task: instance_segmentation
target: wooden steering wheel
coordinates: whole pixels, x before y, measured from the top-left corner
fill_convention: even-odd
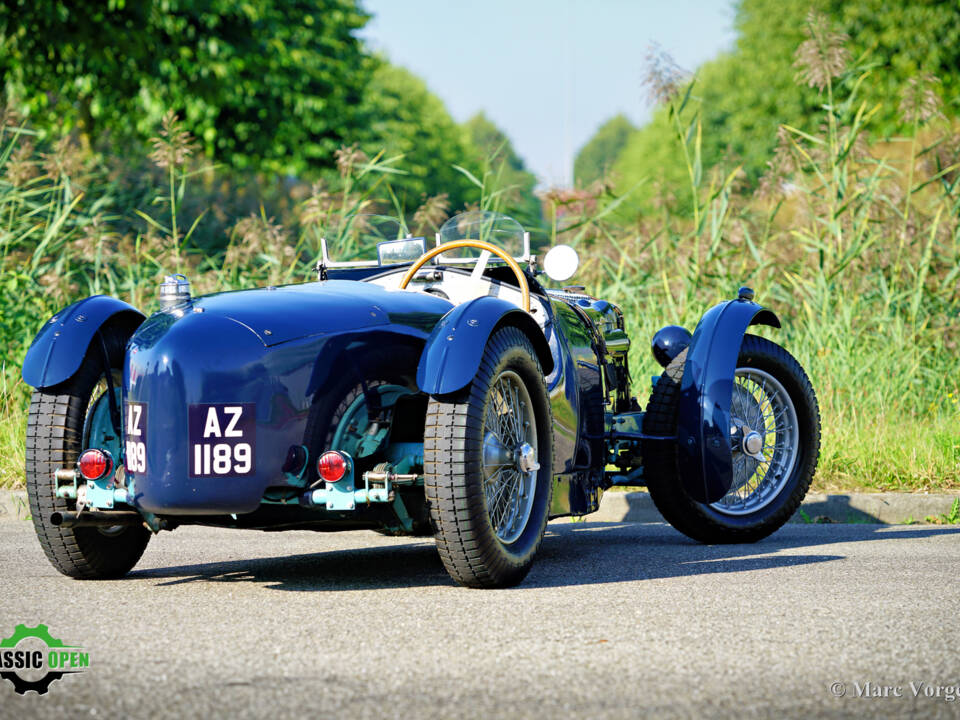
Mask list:
[[[530,312],[530,295],[528,283],[523,271],[515,260],[502,249],[490,243],[477,240],[457,240],[444,243],[428,251],[415,261],[402,278],[399,285],[399,289],[405,289],[416,274],[427,262],[438,255],[451,250],[462,248],[475,248],[496,256],[505,261],[516,276],[521,294],[521,304],[524,311]],[[486,265],[487,256],[482,254],[473,272],[474,277],[481,275]]]

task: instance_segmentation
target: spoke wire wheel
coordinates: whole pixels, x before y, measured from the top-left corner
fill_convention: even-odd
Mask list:
[[[768,536],[788,521],[802,502],[816,470],[820,445],[820,417],[815,392],[802,366],[782,346],[749,333],[743,337],[734,378],[730,418],[733,482],[726,496],[709,505],[693,500],[683,487],[691,479],[681,475],[675,442],[648,439],[643,442],[644,473],[651,499],[669,524],[690,538],[707,544],[755,542]],[[685,349],[668,365],[656,383],[644,413],[643,430],[651,436],[668,437],[677,433],[681,387],[687,353]]]
[[[505,370],[498,375],[490,390],[483,423],[483,456],[484,496],[488,517],[496,535],[505,544],[512,544],[522,535],[529,520],[536,488],[537,469],[537,433],[536,420],[530,395],[520,377],[513,370]]]
[[[768,372],[757,368],[741,367],[736,369],[731,410],[731,430],[736,429],[737,442],[733,450],[733,482],[731,488],[723,498],[710,506],[719,512],[732,515],[746,515],[765,507],[776,498],[785,486],[796,464],[799,453],[799,428],[796,409],[790,395],[779,381]],[[743,437],[751,432],[757,433],[761,440],[760,459],[747,453]]]
[[[508,587],[518,584],[531,568],[545,533],[552,497],[553,437],[551,408],[540,361],[528,335],[512,325],[498,328],[486,342],[478,369],[471,383],[455,393],[429,397],[424,432],[424,489],[440,557],[451,578],[462,585],[477,588]]]

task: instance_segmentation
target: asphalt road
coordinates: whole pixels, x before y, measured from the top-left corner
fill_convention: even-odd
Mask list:
[[[0,715],[8,717],[333,717],[368,718],[606,717],[851,716],[958,717],[960,693],[940,689],[941,697],[926,698],[927,687],[960,685],[960,586],[960,528],[863,525],[789,525],[766,541],[750,546],[703,547],[661,524],[552,524],[535,568],[521,588],[497,591],[464,590],[450,583],[429,540],[389,539],[367,532],[330,534],[245,532],[186,528],[154,538],[138,568],[121,582],[78,582],[59,576],[46,562],[27,522],[0,521],[0,638],[11,634],[15,624],[47,623],[53,636],[90,651],[90,670],[55,681],[46,695],[16,695],[10,682],[0,679]],[[866,697],[883,686],[900,687],[902,697]]]

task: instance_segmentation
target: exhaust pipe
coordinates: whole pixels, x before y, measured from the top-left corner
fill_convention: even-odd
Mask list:
[[[79,527],[104,527],[138,525],[144,522],[143,518],[137,511],[84,511],[79,513],[75,512],[55,512],[49,517],[52,525],[66,528]]]

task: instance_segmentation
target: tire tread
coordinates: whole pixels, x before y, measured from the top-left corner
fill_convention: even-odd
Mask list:
[[[544,511],[535,545],[522,562],[513,562],[503,550],[489,525],[485,503],[479,483],[469,481],[469,473],[479,472],[480,451],[468,441],[467,437],[478,437],[482,431],[485,394],[496,373],[496,360],[514,347],[522,347],[534,365],[544,399],[547,395],[542,372],[531,342],[518,328],[507,326],[495,332],[489,340],[477,373],[471,385],[455,395],[432,397],[428,403],[424,434],[425,493],[434,526],[437,549],[446,570],[457,583],[470,587],[505,587],[520,582],[527,573],[544,534],[547,516]],[[549,403],[546,416],[537,419],[550,427]]]
[[[139,560],[151,535],[144,527],[131,527],[115,537],[104,535],[95,528],[66,528],[50,523],[51,513],[71,511],[71,503],[56,497],[54,474],[58,469],[72,465],[81,451],[81,437],[87,401],[101,373],[103,362],[96,346],[94,351],[88,352],[78,372],[66,382],[52,388],[33,391],[29,405],[26,435],[25,479],[32,520],[40,545],[51,564],[62,574],[79,579],[93,579],[116,578],[125,575]],[[103,330],[112,366],[122,362],[126,336],[118,330],[108,327]]]
[[[758,336],[748,334],[744,337],[738,363],[753,363],[755,358],[761,358],[764,363],[777,365],[788,373],[796,383],[794,403],[803,402],[811,410],[810,425],[814,430],[806,440],[810,444],[804,449],[803,466],[798,470],[800,476],[789,497],[773,512],[752,526],[736,527],[720,523],[705,511],[705,506],[691,499],[683,489],[680,477],[675,443],[660,441],[645,441],[644,446],[644,472],[651,498],[658,510],[673,527],[694,540],[709,544],[752,543],[770,535],[786,523],[796,511],[806,494],[815,472],[820,448],[820,414],[814,390],[802,366],[781,346]],[[677,429],[680,386],[687,354],[685,350],[667,366],[654,387],[644,417],[644,432],[656,435],[674,435]]]

